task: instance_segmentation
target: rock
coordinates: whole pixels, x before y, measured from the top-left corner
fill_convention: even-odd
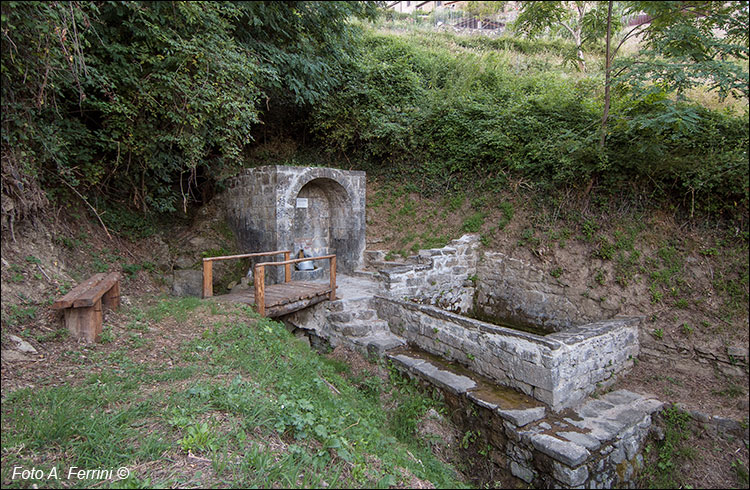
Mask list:
[[[191,238],[188,242],[192,247],[204,249],[207,242],[205,238],[198,236]]]
[[[15,350],[2,350],[0,353],[3,362],[33,361],[37,360],[29,355],[19,351]]]
[[[531,442],[537,450],[570,467],[577,467],[587,459],[590,454],[588,450],[582,446],[572,442],[566,441],[544,434],[536,434],[531,437]]]
[[[591,451],[597,450],[601,445],[599,440],[584,433],[578,432],[558,432],[558,435],[562,436],[570,441],[580,445]]]
[[[531,483],[533,481],[534,475],[532,471],[528,467],[520,465],[516,462],[512,461],[510,465],[510,468],[512,475],[523,480],[527,483]]]
[[[231,288],[231,292],[233,293],[242,291],[250,289],[246,282],[241,281],[239,284],[237,284]]]
[[[14,335],[9,335],[9,339],[16,343],[15,350],[25,353],[33,354],[37,354],[37,350],[30,344],[26,341]]]
[[[498,409],[497,412],[501,417],[509,421],[518,427],[521,427],[544,417],[546,410],[544,406],[527,409],[515,410],[508,410]]]
[[[190,269],[196,261],[196,260],[190,257],[185,255],[180,255],[175,261],[175,268],[180,269]]]
[[[175,296],[193,296],[202,297],[202,284],[203,278],[202,271],[190,270],[176,270],[173,274],[172,294]]]
[[[298,329],[294,334],[297,340],[301,342],[307,346],[309,349],[310,345],[310,340],[309,338],[302,329]]]
[[[168,245],[158,236],[153,238],[153,244],[151,248],[151,254],[152,260],[156,266],[162,269],[168,269],[170,260],[170,253]]]
[[[556,479],[562,483],[570,487],[576,487],[583,484],[588,478],[589,474],[588,469],[585,465],[574,469],[568,467],[557,462],[553,462],[553,474]]]
[[[744,362],[746,363],[748,359],[748,349],[734,346],[728,346],[727,349],[727,355],[736,361]]]

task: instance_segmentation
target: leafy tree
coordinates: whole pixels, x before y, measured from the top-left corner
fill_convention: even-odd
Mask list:
[[[482,18],[489,18],[494,16],[503,11],[507,2],[501,1],[467,1],[463,10],[470,14]]]
[[[606,34],[607,6],[604,2],[588,1],[523,1],[521,5],[521,10],[515,23],[515,29],[532,37],[537,36],[561,25],[564,33],[571,37],[575,44],[575,52],[570,54],[569,59],[576,62],[579,70],[585,72],[586,66],[584,51],[596,41],[602,39]],[[618,29],[619,23],[615,20],[611,27],[614,32]]]
[[[188,207],[202,175],[219,176],[242,164],[242,151],[251,140],[251,130],[260,123],[270,98],[284,99],[291,105],[310,105],[324,97],[339,76],[340,61],[348,56],[354,30],[348,18],[375,16],[376,6],[370,2],[2,2],[2,116],[3,228],[46,205],[44,189],[72,189],[81,194],[126,202],[146,211],[170,211]]]
[[[687,89],[697,86],[706,86],[708,90],[716,90],[720,97],[748,97],[748,72],[746,67],[748,58],[748,33],[750,29],[750,14],[747,1],[720,2],[716,1],[654,1],[648,2],[627,2],[627,12],[631,14],[644,13],[650,18],[650,22],[634,28],[624,37],[620,44],[630,37],[641,34],[643,47],[635,56],[617,60],[613,66],[618,83],[626,83],[641,93],[659,91],[676,92],[680,97]]]
[[[281,2],[239,2],[238,7],[240,13],[233,35],[236,40],[252,52],[264,70],[261,86],[265,87],[267,95],[277,97],[295,105],[309,105],[318,102],[341,81],[341,63],[349,57],[348,48],[352,47],[359,32],[347,19],[353,18],[372,19],[378,15],[377,2],[315,1],[303,1]]]
[[[646,15],[649,21],[630,27],[614,47],[611,36],[607,34],[605,68],[605,104],[601,127],[600,147],[605,145],[610,98],[610,86],[614,83],[633,92],[633,98],[643,100],[656,98],[669,105],[666,94],[675,93],[680,100],[687,89],[698,86],[706,87],[710,91],[717,91],[721,99],[731,96],[748,98],[748,72],[741,62],[748,60],[748,34],[750,27],[747,1],[724,2],[706,1],[652,1],[648,2],[624,2],[624,17]],[[634,56],[617,58],[618,51],[627,40],[638,36],[642,38],[642,48]],[[608,29],[614,22],[611,9],[613,2],[609,1]],[[691,124],[691,118],[683,118],[682,123]],[[676,113],[673,109],[667,107],[667,112]]]

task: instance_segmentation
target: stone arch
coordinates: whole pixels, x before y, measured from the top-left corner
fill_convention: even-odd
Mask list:
[[[292,242],[292,249],[295,254],[302,248],[310,252],[315,256],[320,256],[335,252],[334,244],[346,239],[346,214],[351,208],[351,199],[343,186],[334,180],[327,178],[315,178],[303,185],[293,199]]]
[[[358,179],[356,173],[321,167],[312,167],[293,174],[284,192],[279,215],[288,216],[290,219],[278,220],[281,227],[289,227],[280,234],[285,237],[283,247],[298,252],[302,241],[311,241],[312,255],[336,254],[338,267],[345,272],[350,272],[361,266],[361,260],[365,245],[364,240],[364,179]],[[298,206],[298,199],[308,199],[306,211]],[[302,222],[305,218],[316,222],[306,227]],[[327,261],[325,266],[327,272]]]

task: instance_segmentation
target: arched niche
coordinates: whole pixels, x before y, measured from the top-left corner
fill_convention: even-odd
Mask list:
[[[346,242],[352,238],[347,229],[346,215],[351,212],[351,199],[345,188],[335,180],[328,178],[314,178],[302,186],[292,200],[294,209],[292,213],[293,219],[291,230],[291,246],[295,256],[301,249],[313,256],[321,256],[331,254],[337,254],[341,248],[348,249],[352,247]],[[294,275],[315,278],[327,273],[329,263],[325,261],[318,261],[315,266],[323,269],[318,273],[314,272]]]

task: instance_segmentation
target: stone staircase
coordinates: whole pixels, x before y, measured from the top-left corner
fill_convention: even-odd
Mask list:
[[[328,304],[327,322],[331,330],[341,336],[345,343],[358,350],[374,356],[381,356],[387,351],[405,344],[405,340],[391,333],[388,323],[377,316],[377,312],[370,306],[371,298],[356,298],[352,299],[340,299]]]

